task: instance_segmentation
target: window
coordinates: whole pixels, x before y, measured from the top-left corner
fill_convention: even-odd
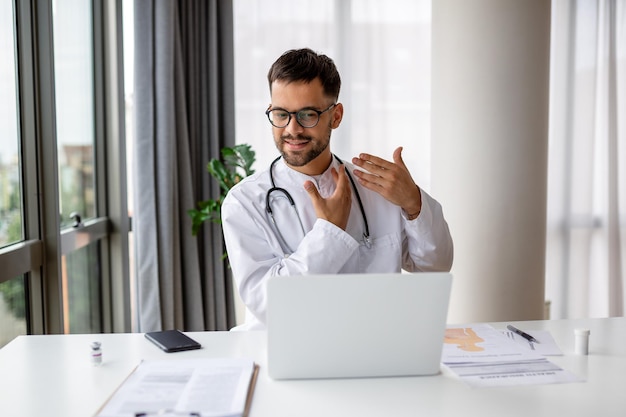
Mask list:
[[[0,3],[0,249],[9,245],[23,240],[23,230],[20,163],[20,143],[18,133],[18,114],[16,60],[16,42],[14,30],[13,9],[11,2],[4,1]],[[26,334],[27,330],[25,317],[26,313],[26,297],[23,274],[15,277],[0,277],[0,348],[18,334]]]
[[[551,318],[594,317],[620,316],[624,315],[626,247],[626,195],[625,191],[626,139],[624,126],[626,122],[626,90],[624,82],[626,74],[626,8],[624,2],[556,1],[552,2],[550,121],[547,226],[546,296],[552,301]]]
[[[124,134],[123,106],[118,92],[121,87],[122,50],[117,41],[121,35],[121,11],[117,2],[87,2],[75,0],[59,0],[37,3],[33,10],[30,2],[1,0],[0,5],[0,214],[0,348],[18,334],[71,333],[130,331],[128,271],[129,249],[128,239],[129,223],[126,202]]]

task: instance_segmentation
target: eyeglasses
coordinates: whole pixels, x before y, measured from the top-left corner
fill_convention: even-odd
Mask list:
[[[289,112],[286,110],[279,108],[273,109],[269,109],[265,112],[270,122],[274,127],[281,128],[287,127],[291,120],[292,115],[295,115],[297,123],[304,128],[314,128],[318,123],[321,115],[329,110],[337,104],[333,103],[327,108],[321,111],[309,108],[300,110],[295,112]]]

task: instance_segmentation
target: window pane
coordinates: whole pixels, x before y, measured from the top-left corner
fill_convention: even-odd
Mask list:
[[[0,8],[0,247],[21,240],[22,236],[19,143],[17,116],[16,72],[14,27],[12,1],[0,1]]]
[[[20,276],[11,280],[0,283],[0,349],[17,336],[27,334],[26,316],[26,298],[24,284],[24,277]]]
[[[95,109],[92,2],[83,0],[53,0],[56,127],[57,131],[61,228],[71,225],[74,221],[70,216],[76,212],[83,220],[96,217],[95,160]],[[62,288],[64,327],[64,333],[96,333],[102,331],[101,308],[101,280],[99,264],[99,244],[96,242],[62,257]]]
[[[101,278],[99,264],[99,243],[96,242],[62,257],[62,283],[64,314],[64,333],[98,333],[102,332],[101,307]]]
[[[92,19],[91,2],[80,0],[55,0],[53,4],[56,114],[59,170],[61,227],[74,223],[69,214],[77,211],[83,219],[95,217],[94,148],[95,137],[94,122],[94,93]]]

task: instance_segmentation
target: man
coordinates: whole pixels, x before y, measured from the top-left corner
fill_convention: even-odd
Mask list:
[[[452,265],[453,243],[440,204],[416,185],[402,159],[400,146],[394,153],[392,162],[364,153],[352,159],[352,164],[344,163],[330,152],[331,131],[340,125],[344,110],[338,100],[341,80],[333,61],[308,49],[286,51],[273,65],[268,74],[271,102],[266,112],[272,127],[275,144],[281,155],[268,169],[251,175],[232,188],[223,202],[221,210],[223,231],[233,275],[242,299],[246,306],[246,322],[237,329],[265,329],[266,284],[273,276],[282,275],[390,272],[409,271],[449,271]]]

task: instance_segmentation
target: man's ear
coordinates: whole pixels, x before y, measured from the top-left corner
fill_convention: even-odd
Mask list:
[[[332,110],[332,114],[331,129],[335,129],[339,126],[341,122],[343,117],[343,113],[344,109],[342,103],[337,103]]]

